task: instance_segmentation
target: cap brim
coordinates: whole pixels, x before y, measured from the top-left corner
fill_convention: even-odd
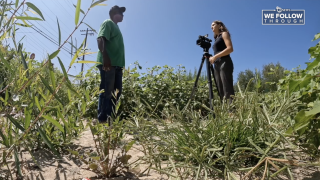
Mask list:
[[[124,7],[120,7],[120,10],[123,12],[127,11],[126,10],[126,8]]]

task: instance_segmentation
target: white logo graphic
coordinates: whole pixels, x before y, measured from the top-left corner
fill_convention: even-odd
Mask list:
[[[283,9],[280,7],[278,5],[275,9],[271,10],[262,10],[262,25],[304,25],[305,23],[305,10],[284,9]]]

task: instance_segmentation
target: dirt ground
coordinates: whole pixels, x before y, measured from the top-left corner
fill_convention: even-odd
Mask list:
[[[83,178],[87,178],[91,180],[98,180],[97,174],[91,171],[85,169],[85,165],[77,159],[69,156],[63,156],[63,160],[54,159],[52,155],[48,152],[42,149],[34,153],[35,157],[42,169],[39,168],[33,161],[31,155],[26,151],[21,152],[22,160],[22,172],[25,176],[24,179],[35,180],[82,180]],[[141,165],[137,168],[129,170],[132,172],[127,174],[127,177],[109,178],[111,180],[163,180],[168,179],[166,175],[161,175],[157,172],[153,170],[150,170],[149,174],[144,173],[138,177],[137,175],[146,169],[148,165]],[[315,167],[311,168],[297,168],[293,170],[293,176],[298,180],[320,180],[320,173],[319,168]],[[93,137],[89,128],[87,128],[81,135],[78,139],[74,141],[74,145],[79,147],[83,149],[95,149],[95,144],[93,140]],[[135,144],[128,153],[132,157],[129,163],[135,161],[140,157],[145,155],[138,148],[142,148]],[[4,166],[2,169],[2,174],[0,171],[0,180],[3,179],[7,179],[1,175],[6,172],[6,168]],[[12,158],[9,162],[12,167],[9,169],[14,169],[14,159]],[[284,177],[279,179],[288,179]]]

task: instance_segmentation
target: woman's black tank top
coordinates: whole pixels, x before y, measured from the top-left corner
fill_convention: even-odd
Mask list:
[[[213,43],[213,47],[214,55],[217,54],[225,49],[226,49],[226,45],[222,37],[222,34],[219,34],[215,40],[214,45]],[[230,57],[230,55],[225,55],[227,56],[223,56],[226,57]]]

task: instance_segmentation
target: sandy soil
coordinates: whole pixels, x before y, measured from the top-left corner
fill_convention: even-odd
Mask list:
[[[51,153],[42,149],[35,152],[34,155],[39,164],[41,169],[36,165],[32,159],[31,155],[26,151],[22,151],[20,155],[22,160],[22,172],[25,176],[24,179],[37,180],[82,180],[83,178],[87,178],[91,180],[98,180],[97,174],[91,171],[85,169],[86,165],[79,161],[79,159],[67,155],[63,156],[63,159],[54,159]],[[148,175],[144,173],[139,176],[140,173],[147,169],[148,165],[139,165],[139,167],[129,170],[131,173],[126,174],[128,177],[108,178],[115,180],[163,180],[168,179],[166,175],[161,175],[157,172],[150,170]],[[320,172],[318,167],[314,167],[312,168],[297,168],[293,170],[293,174],[296,180],[320,180]],[[81,135],[79,138],[74,141],[74,149],[81,149],[86,150],[95,149],[95,144],[91,132],[88,127]],[[132,156],[131,160],[128,163],[132,162],[145,155],[139,150],[141,147],[135,144],[128,154]],[[10,165],[10,169],[15,170],[14,157],[8,161]],[[7,168],[3,166],[2,173],[0,172],[0,179],[7,179],[1,175],[5,173]],[[281,177],[277,179],[288,179],[285,177]],[[127,138],[129,139],[133,136],[129,136]]]
[[[83,178],[87,178],[91,180],[96,180],[100,179],[97,174],[91,171],[86,169],[87,165],[80,161],[79,159],[69,155],[63,155],[61,159],[55,159],[51,152],[41,149],[33,153],[33,154],[41,169],[34,162],[30,153],[26,151],[22,151],[19,155],[22,161],[21,164],[22,173],[25,175],[23,179],[38,180],[82,180]],[[142,172],[149,166],[140,164],[139,166],[129,170],[130,173],[125,173],[126,177],[104,178],[102,179],[123,180],[158,180],[167,179],[167,176],[161,175],[153,170],[150,170],[148,174]],[[88,127],[81,135],[78,139],[75,140],[72,149],[76,149],[89,150],[96,149],[92,133]],[[133,157],[129,160],[129,163],[136,161],[140,157],[144,154],[139,150],[141,147],[135,144],[127,154]],[[13,157],[7,161],[9,165],[10,164],[14,179],[15,179],[15,162]],[[0,170],[0,180],[9,178],[4,176],[5,172],[7,172],[7,168],[3,167],[1,172]],[[130,135],[125,138],[128,140],[132,138]]]

